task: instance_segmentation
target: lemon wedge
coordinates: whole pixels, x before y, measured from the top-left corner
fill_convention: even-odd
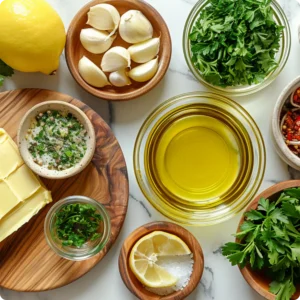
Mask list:
[[[180,238],[175,235],[160,231],[155,231],[139,239],[131,250],[129,261],[130,268],[140,282],[148,287],[157,288],[169,287],[175,285],[178,279],[159,265],[159,258],[167,256],[172,257],[176,260],[176,256],[181,255],[190,255],[191,253],[189,248]]]

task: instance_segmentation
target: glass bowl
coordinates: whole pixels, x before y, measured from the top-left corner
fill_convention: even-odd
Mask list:
[[[276,22],[280,25],[284,27],[282,34],[281,43],[280,48],[277,54],[278,67],[271,72],[263,81],[258,84],[250,85],[243,85],[227,87],[226,88],[210,84],[203,78],[199,70],[193,65],[191,58],[192,57],[190,47],[189,35],[198,17],[200,12],[209,4],[210,0],[199,0],[193,8],[188,17],[184,28],[183,39],[183,49],[185,58],[187,63],[190,70],[193,74],[200,82],[206,86],[224,94],[235,96],[242,96],[251,94],[261,90],[273,82],[283,69],[288,59],[290,53],[291,43],[291,35],[289,23],[285,14],[278,2],[273,0],[271,3],[271,8],[273,9]]]
[[[142,126],[137,137],[134,150],[134,168],[137,181],[143,193],[150,203],[162,214],[176,222],[186,225],[204,226],[211,225],[225,221],[239,212],[250,202],[260,186],[264,175],[265,167],[265,146],[260,132],[255,122],[245,109],[235,102],[221,95],[210,93],[195,92],[177,96],[163,103],[151,113]],[[168,158],[166,154],[162,159],[158,154],[158,160],[151,160],[156,155],[153,146],[156,140],[158,144],[162,141],[161,128],[174,128],[174,124],[186,116],[192,111],[196,114],[209,115],[224,122],[237,136],[237,140],[241,141],[236,152],[240,155],[239,166],[235,177],[227,190],[213,197],[189,201],[172,192],[150,169],[157,169],[155,162],[163,159],[163,164],[167,165]],[[190,167],[191,172],[197,171],[198,165]],[[178,134],[173,136],[173,140],[177,140]]]
[[[104,206],[95,200],[84,196],[70,196],[59,201],[53,205],[47,214],[44,225],[44,231],[47,242],[53,251],[58,255],[66,259],[70,260],[79,261],[87,259],[99,253],[105,246],[110,238],[111,230],[110,218]],[[55,228],[56,217],[56,213],[60,211],[64,206],[75,203],[86,204],[90,204],[96,208],[96,212],[102,216],[102,220],[99,232],[103,233],[99,238],[93,241],[89,241],[79,248],[72,246],[63,246],[61,241],[58,237]]]

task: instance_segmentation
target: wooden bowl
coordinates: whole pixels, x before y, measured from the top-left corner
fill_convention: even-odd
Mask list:
[[[123,281],[129,290],[140,299],[144,300],[158,300],[156,299],[170,300],[174,299],[178,300],[183,299],[189,295],[197,286],[202,276],[204,267],[204,261],[202,249],[195,237],[188,231],[182,227],[176,224],[168,222],[154,222],[143,225],[131,233],[124,242],[119,258],[119,270]],[[176,235],[185,242],[193,253],[194,267],[189,283],[184,289],[165,296],[161,296],[147,291],[134,275],[129,266],[129,257],[132,248],[137,241],[144,236],[156,230],[164,231]]]
[[[262,272],[252,270],[250,266],[247,266],[242,269],[240,267],[240,270],[244,278],[250,286],[260,294],[260,295],[269,300],[275,300],[275,295],[269,292],[269,285],[272,281],[268,278],[266,278]],[[282,190],[287,188],[300,187],[300,180],[291,180],[289,181],[285,181],[274,185],[264,191],[257,196],[250,204],[247,208],[246,211],[253,209],[257,209],[259,200],[262,198],[266,198],[272,201],[273,200],[277,199]],[[297,299],[300,295],[300,287],[298,286],[295,294],[292,299]],[[239,232],[239,229],[244,220],[244,217],[242,217],[238,226],[237,232]]]
[[[21,156],[28,167],[39,176],[50,179],[62,179],[71,177],[83,171],[90,163],[94,155],[96,143],[95,130],[90,120],[85,113],[74,105],[61,101],[47,101],[33,106],[24,116],[20,123],[17,135],[17,142]],[[56,110],[72,114],[84,127],[87,132],[88,139],[87,140],[87,149],[85,154],[80,162],[74,166],[68,169],[59,171],[57,170],[51,170],[34,162],[32,156],[29,152],[26,138],[27,130],[29,129],[33,119],[41,112],[44,112],[48,110]]]
[[[90,2],[81,9],[74,18],[71,23],[68,30],[65,51],[67,64],[72,75],[79,85],[88,92],[97,97],[109,100],[129,100],[140,96],[146,93],[156,86],[163,78],[168,68],[170,62],[172,49],[170,33],[164,20],[158,12],[150,5],[144,1],[128,0],[96,0],[91,2]],[[131,85],[124,87],[107,86],[103,88],[96,88],[90,85],[83,80],[78,71],[78,63],[82,56],[86,56],[96,64],[99,66],[103,56],[103,54],[94,54],[90,53],[83,48],[80,41],[80,35],[81,29],[89,27],[89,25],[86,25],[88,12],[91,7],[101,3],[107,3],[115,6],[121,15],[127,11],[133,9],[141,11],[146,16],[153,26],[153,37],[161,37],[160,50],[158,55],[159,59],[159,67],[157,73],[151,80],[144,83],[140,83],[132,81]],[[122,46],[127,48],[131,45],[123,41],[119,35],[111,46]],[[132,67],[134,67],[138,64],[132,63]]]

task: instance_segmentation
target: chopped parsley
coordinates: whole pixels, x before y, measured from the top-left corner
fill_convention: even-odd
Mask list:
[[[96,208],[89,204],[84,204],[77,203],[73,204],[69,204],[63,207],[60,211],[56,213],[56,218],[55,227],[57,234],[58,238],[62,241],[62,246],[74,246],[79,248],[89,241],[93,241],[101,237],[101,233],[99,231],[102,220],[102,216],[96,212]]]
[[[211,84],[224,87],[230,86],[258,84],[278,66],[275,57],[280,47],[280,43],[283,27],[279,25],[275,22],[273,9],[270,6],[272,0],[210,0],[208,6],[206,6],[200,14],[189,36],[191,45],[192,61],[195,66],[200,72],[205,80]]]
[[[87,147],[86,143],[87,139],[87,132],[81,123],[70,113],[64,115],[60,112],[56,111],[46,111],[48,112],[41,113],[37,115],[28,132],[26,137],[28,141],[28,148],[36,163],[42,166],[46,166],[49,170],[64,170],[74,166],[81,161],[85,154]]]

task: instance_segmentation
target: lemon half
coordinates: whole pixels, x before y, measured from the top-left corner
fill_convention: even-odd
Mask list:
[[[169,287],[175,285],[178,279],[175,277],[162,267],[158,265],[158,258],[166,256],[171,257],[173,256],[175,261],[177,255],[188,255],[192,253],[189,248],[178,236],[161,231],[154,231],[137,241],[131,251],[129,259],[129,264],[132,271],[140,282],[144,284],[145,286],[155,288]]]

